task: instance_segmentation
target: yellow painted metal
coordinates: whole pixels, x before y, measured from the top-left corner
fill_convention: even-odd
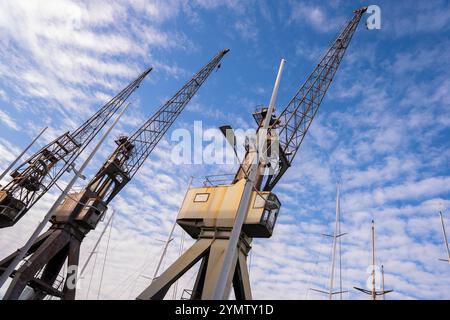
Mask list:
[[[245,181],[243,179],[232,185],[224,185],[194,188],[190,188],[187,192],[185,200],[177,218],[178,224],[186,230],[193,238],[197,238],[202,228],[232,228],[243,191]],[[251,198],[251,205],[244,224],[243,231],[250,237],[266,238],[271,236],[280,205],[278,200],[274,194],[270,192],[259,192],[253,191]],[[275,201],[267,201],[268,198],[275,199]]]

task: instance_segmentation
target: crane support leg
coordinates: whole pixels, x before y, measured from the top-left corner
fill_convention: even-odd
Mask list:
[[[81,242],[73,236],[69,246],[68,259],[68,266],[74,266],[78,267],[79,263],[79,259]],[[63,300],[75,300],[76,290],[76,277],[74,282],[68,285],[68,281],[73,281],[69,278],[71,272],[72,271],[68,270],[64,286],[63,293]],[[76,269],[75,272],[79,272]]]
[[[151,282],[153,283],[136,298],[140,300],[162,300],[169,290],[172,284],[176,282],[179,278],[195,265],[198,261],[202,260],[201,264],[193,290],[191,300],[209,300],[213,299],[213,293],[219,277],[220,268],[223,262],[225,251],[228,245],[230,232],[216,231],[211,231],[207,230],[202,237],[163,273]],[[247,257],[250,247],[248,240],[241,238],[239,242],[239,249],[234,261],[235,272],[233,274],[233,278],[228,281],[227,288],[227,292],[230,292],[232,283],[238,300],[249,300],[252,298],[248,271],[247,266]]]
[[[57,279],[57,277],[67,257],[68,247],[67,244],[63,249],[58,252],[55,256],[51,258],[44,268],[40,280],[46,283],[53,284]],[[34,288],[34,294],[28,299],[33,300],[43,300],[48,294],[44,291]]]
[[[65,248],[70,241],[70,234],[62,230],[54,230],[39,247],[34,254],[30,257],[28,261],[21,266],[14,275],[14,277],[3,299],[6,300],[17,300],[20,296],[27,285],[33,280],[40,269],[41,269],[62,250]]]
[[[48,238],[51,233],[51,230],[48,230],[48,231],[41,235],[34,243],[30,248],[26,256],[28,256],[34,253],[41,244]],[[19,254],[20,250],[18,250],[6,257],[2,260],[0,262],[0,276],[3,272],[10,264],[18,254]]]
[[[247,266],[247,256],[244,252],[240,251],[239,253],[238,262],[234,276],[233,281],[233,286],[236,300],[240,301],[245,300],[252,300],[252,296],[250,283],[249,274]]]
[[[150,286],[141,293],[137,298],[139,300],[162,300],[170,288],[170,286],[174,283],[200,260],[207,252],[212,241],[210,240],[203,239],[198,241],[189,249],[161,275],[153,280]]]

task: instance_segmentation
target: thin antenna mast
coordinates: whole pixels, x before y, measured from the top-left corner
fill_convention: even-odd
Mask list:
[[[336,250],[337,241],[338,233],[338,225],[340,218],[340,187],[338,182],[337,186],[336,195],[336,211],[335,228],[333,236],[333,246],[332,257],[331,272],[330,277],[329,296],[329,300],[332,300],[333,294],[333,286],[335,266]]]
[[[376,291],[376,276],[375,255],[375,233],[374,220],[372,220],[372,286],[371,290],[355,287],[353,288],[355,289],[369,295],[371,295],[372,299],[372,300],[376,300],[377,296],[381,295],[383,300],[385,300],[385,294],[392,292],[394,291],[392,290],[385,290],[384,287],[384,268],[383,264],[381,267],[382,279],[382,286],[381,291]]]
[[[450,263],[450,251],[447,237],[445,228],[443,216],[442,211],[440,211],[440,217],[442,226],[444,241],[446,247],[447,253],[447,259],[440,259],[438,260],[445,261],[446,261]]]
[[[385,296],[384,283],[384,267],[382,264],[381,268],[382,278],[382,299],[385,300]]]
[[[372,220],[372,300],[376,300],[376,291],[375,284],[376,286],[375,273],[375,243],[374,220]]]
[[[310,288],[310,290],[325,294],[328,294],[329,300],[333,300],[333,295],[340,294],[340,300],[342,300],[342,293],[348,292],[342,290],[342,274],[341,270],[342,266],[341,259],[341,245],[340,240],[341,236],[345,235],[347,233],[341,234],[340,231],[340,183],[337,183],[336,188],[336,207],[335,226],[333,235],[323,234],[325,237],[333,237],[331,266],[329,288],[328,292],[321,290]],[[339,271],[340,288],[338,292],[334,292],[334,279],[336,259],[336,252],[338,240],[339,240]]]

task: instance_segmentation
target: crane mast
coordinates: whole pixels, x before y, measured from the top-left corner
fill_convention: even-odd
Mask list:
[[[252,298],[247,263],[247,257],[250,251],[253,238],[268,238],[272,235],[281,205],[276,195],[271,191],[290,165],[302,141],[335,74],[362,16],[368,8],[364,7],[354,11],[354,15],[339,34],[320,62],[279,117],[271,116],[271,106],[253,114],[258,126],[257,132],[264,129],[268,123],[267,142],[262,144],[275,148],[274,141],[279,140],[279,164],[275,170],[260,155],[253,142],[247,145],[247,153],[231,184],[208,185],[189,188],[177,218],[177,222],[196,242],[166,270],[154,280],[137,298],[142,300],[163,299],[171,287],[177,280],[197,263],[201,261],[191,298],[206,300],[227,298],[232,286],[237,300],[248,300]],[[241,208],[245,208],[245,219],[238,229],[235,223],[240,217]],[[253,190],[248,197],[247,181],[253,183]],[[232,230],[239,230],[237,245],[234,247],[235,236]],[[268,167],[271,171],[264,184],[264,172]],[[222,126],[222,132],[232,128],[228,126]],[[221,273],[230,266],[231,273]],[[232,259],[228,253],[230,249],[234,249]],[[255,162],[261,170],[254,170]]]
[[[69,266],[78,266],[78,261],[80,246],[83,239],[91,230],[95,229],[107,211],[108,205],[133,177],[148,157],[151,152],[211,73],[217,67],[224,56],[230,50],[226,49],[216,55],[130,137],[122,136],[115,140],[118,146],[82,191],[69,194],[62,203],[51,220],[52,224],[48,231],[41,236],[27,253],[27,264],[20,267],[7,291],[3,299],[18,299],[27,285],[34,289],[34,294],[29,299],[41,299],[49,295],[69,300],[75,298],[75,288],[69,288],[65,283],[61,291],[62,282],[57,284],[57,278],[66,259]],[[14,258],[17,252],[0,261],[0,272],[5,269]],[[70,276],[68,272],[66,279]]]
[[[74,163],[78,157],[88,145],[107,123],[122,107],[130,95],[137,89],[144,78],[151,72],[152,68],[148,68],[144,72],[101,108],[84,123],[72,133],[66,132],[45,146],[20,165],[10,174],[13,179],[0,190],[0,228],[9,227],[13,225],[25,215],[28,211],[59,179],[65,172],[73,169]]]

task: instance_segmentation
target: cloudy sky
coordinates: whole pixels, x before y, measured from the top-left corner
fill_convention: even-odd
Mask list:
[[[107,251],[108,231],[81,281],[77,299],[134,299],[149,283],[183,197],[190,175],[198,185],[205,174],[234,173],[234,165],[175,165],[171,159],[173,129],[184,128],[193,132],[194,121],[201,121],[204,129],[214,130],[225,123],[241,129],[255,128],[251,114],[256,106],[268,103],[280,58],[287,59],[277,105],[280,110],[295,93],[354,9],[371,3],[334,0],[325,2],[301,1],[168,0],[164,1],[23,1],[1,0],[0,8],[0,169],[4,169],[44,125],[50,127],[33,151],[61,133],[72,130],[149,65],[155,68],[131,99],[132,107],[95,158],[87,176],[92,175],[114,148],[113,137],[134,130],[220,49],[231,48],[218,72],[214,72],[134,179],[114,201],[109,211],[116,214]],[[371,261],[370,236],[371,219],[376,221],[377,263],[385,266],[386,288],[395,290],[387,299],[450,299],[450,264],[437,260],[446,256],[438,212],[443,210],[450,233],[450,142],[450,7],[447,0],[423,1],[378,1],[382,18],[381,30],[368,30],[361,24],[312,126],[292,166],[275,189],[283,205],[272,239],[255,240],[249,260],[253,294],[255,299],[325,299],[308,288],[326,289],[332,242],[320,234],[333,232],[335,186],[339,178],[342,183],[342,231],[348,234],[342,238],[342,267],[344,298],[365,299],[353,286],[365,287]],[[6,256],[24,243],[57,196],[57,189],[46,196],[15,227],[0,231],[0,256]],[[164,269],[179,256],[181,239],[185,249],[193,243],[178,227],[163,265]],[[190,289],[195,279],[195,268],[181,279],[176,292],[170,290],[168,298],[181,298],[184,289]],[[103,228],[103,223],[82,243],[82,265]]]

